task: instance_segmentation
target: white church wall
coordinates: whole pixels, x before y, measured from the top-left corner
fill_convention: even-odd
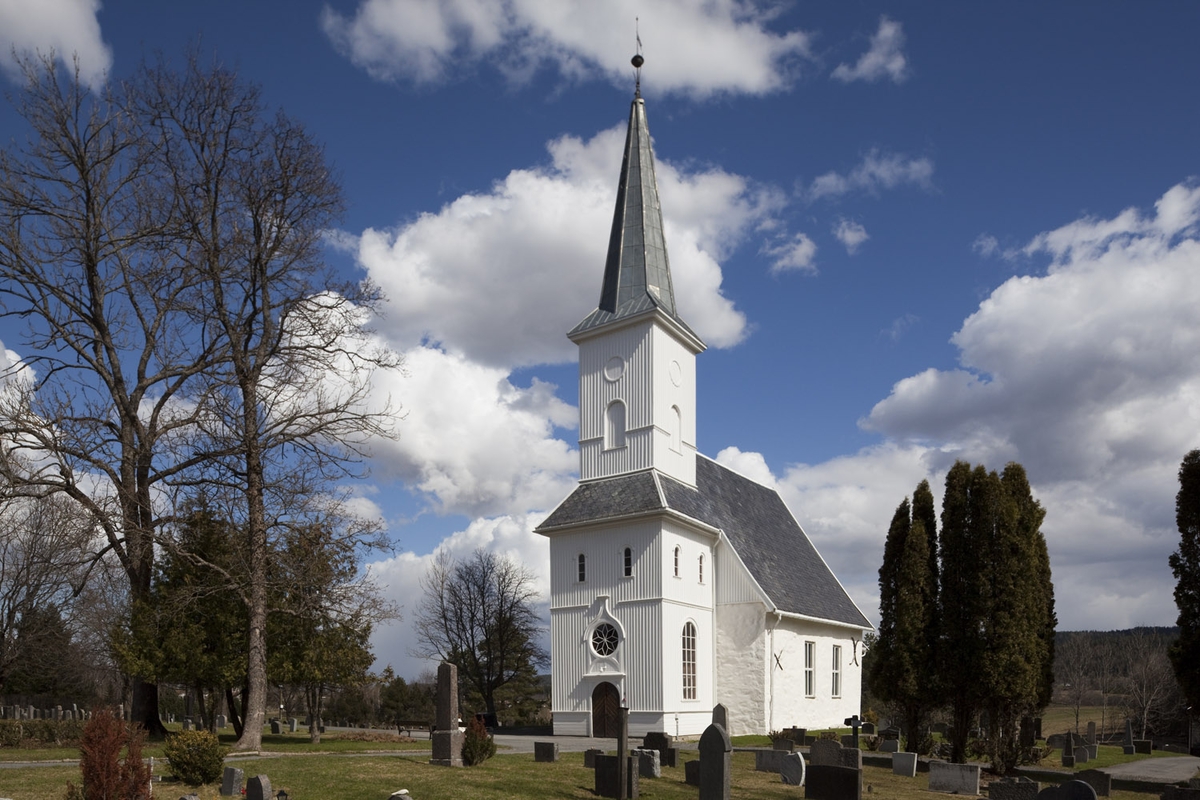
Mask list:
[[[663,681],[665,701],[662,707],[666,717],[666,731],[680,735],[700,735],[711,721],[711,710],[715,703],[713,689],[716,682],[713,657],[715,638],[713,614],[710,609],[688,604],[666,601],[662,604],[663,627],[664,634],[660,647],[663,657]],[[689,621],[696,627],[696,686],[695,699],[684,698],[683,673],[683,629]]]
[[[648,321],[607,332],[580,343],[580,389],[579,393],[581,480],[646,469],[652,465],[653,413],[650,390],[653,361],[649,331],[652,326]],[[604,437],[605,412],[616,399],[625,403],[626,447],[606,449]]]
[[[662,527],[661,571],[662,596],[674,602],[709,609],[714,605],[715,578],[713,549],[714,535],[697,530],[671,519],[666,519]],[[675,547],[679,547],[679,575],[675,576]],[[702,555],[704,560],[704,579],[700,580],[700,559]]]
[[[696,359],[693,353],[663,328],[655,325],[651,331],[653,370],[653,386],[654,443],[653,450],[654,466],[663,472],[690,485],[695,485],[696,421]]]
[[[861,641],[863,631],[825,623],[783,617],[768,635],[771,640],[771,647],[779,662],[772,657],[773,683],[769,686],[770,706],[768,724],[773,730],[791,726],[813,729],[843,725],[843,720],[860,712],[861,696],[861,666],[860,647],[855,643]],[[812,642],[815,658],[813,666],[814,680],[814,696],[807,696],[805,678],[805,642]],[[840,692],[835,696],[832,689],[833,675],[833,649],[835,645],[841,647]],[[774,624],[774,618],[767,618],[767,626]]]
[[[645,520],[552,534],[550,538],[551,572],[551,607],[589,605],[600,594],[608,594],[615,604],[658,596],[661,592],[661,555],[657,543],[660,527],[656,520]],[[631,577],[623,576],[625,547],[633,550],[633,573]],[[585,555],[586,574],[584,582],[578,582],[578,557]]]
[[[729,735],[765,734],[769,732],[766,684],[768,673],[766,664],[769,657],[765,621],[766,606],[759,602],[718,604],[715,613],[716,639],[716,701],[725,705],[728,711]]]

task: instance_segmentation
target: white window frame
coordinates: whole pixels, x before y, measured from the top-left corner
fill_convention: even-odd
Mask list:
[[[831,693],[833,698],[840,698],[842,692],[841,653],[842,649],[840,645],[832,645],[832,664],[831,679],[832,677]]]
[[[618,399],[611,402],[606,409],[605,416],[604,445],[606,450],[619,449],[626,447],[626,436],[627,426],[626,407],[623,401]]]
[[[680,578],[680,566],[681,548],[677,545],[674,549],[674,578]]]
[[[697,638],[696,627],[692,621],[688,620],[683,627],[682,634],[682,699],[687,700],[697,700]]]
[[[581,553],[577,557],[577,582],[582,583],[586,581],[586,555]]]
[[[633,577],[633,553],[632,548],[627,546],[622,550],[622,571],[623,577],[628,578]]]
[[[698,558],[698,584],[704,584],[704,555],[705,554],[701,553]]]
[[[816,643],[813,641],[804,641],[804,671],[805,697],[815,697],[815,665]]]

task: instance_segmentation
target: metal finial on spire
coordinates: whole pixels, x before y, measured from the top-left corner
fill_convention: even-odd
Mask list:
[[[635,56],[631,60],[632,65],[634,66],[636,71],[635,90],[635,96],[640,98],[640,69],[644,63],[644,59],[641,53],[642,44],[640,39],[639,22],[639,18],[635,16],[635,34],[637,47]]]

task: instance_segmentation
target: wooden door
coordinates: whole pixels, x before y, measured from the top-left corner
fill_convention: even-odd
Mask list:
[[[601,682],[595,688],[592,695],[592,736],[602,738],[614,738],[618,737],[619,721],[620,697],[617,689],[613,684],[606,682]]]

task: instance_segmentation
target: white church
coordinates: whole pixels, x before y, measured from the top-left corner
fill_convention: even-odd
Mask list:
[[[643,100],[638,92],[633,100],[599,305],[567,335],[579,346],[580,484],[535,530],[550,539],[552,707],[554,734],[615,736],[619,707],[628,707],[631,736],[657,730],[683,736],[699,734],[709,725],[714,704],[727,706],[730,734],[760,734],[790,726],[817,728],[837,725],[860,710],[862,634],[871,628],[775,490],[747,478],[696,452],[696,357],[707,347],[677,314]]]

